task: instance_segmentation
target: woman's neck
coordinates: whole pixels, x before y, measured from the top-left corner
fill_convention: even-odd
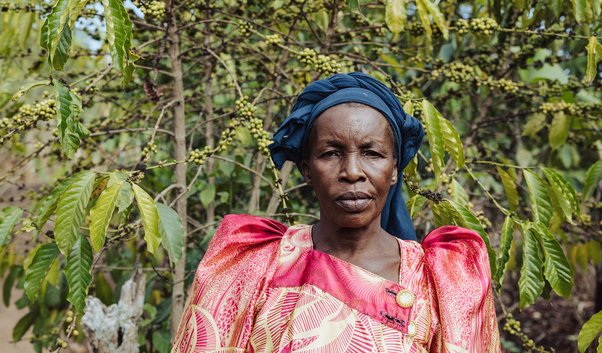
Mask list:
[[[341,255],[354,257],[365,253],[369,253],[377,250],[385,243],[391,244],[388,233],[381,228],[380,223],[374,222],[365,227],[359,228],[346,228],[340,227],[335,224],[321,220],[318,224],[314,225],[312,232],[312,236],[315,249],[334,255],[340,254]]]

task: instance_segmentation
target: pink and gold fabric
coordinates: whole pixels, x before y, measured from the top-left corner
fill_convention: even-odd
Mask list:
[[[496,353],[501,351],[490,282],[489,262],[483,241],[477,233],[454,226],[441,227],[430,233],[422,243],[399,240],[401,262],[399,282],[390,281],[354,265],[314,249],[311,236],[311,226],[301,225],[288,228],[279,222],[249,215],[229,215],[224,218],[197,271],[191,292],[171,353],[228,352],[277,352],[340,353],[344,352],[451,353]]]

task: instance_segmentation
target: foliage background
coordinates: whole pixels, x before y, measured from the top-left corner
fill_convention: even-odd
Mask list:
[[[602,308],[601,156],[601,79],[597,69],[602,52],[598,35],[601,29],[600,1],[560,0],[529,1],[327,0],[159,1],[18,0],[0,4],[0,155],[4,161],[0,170],[0,272],[5,306],[14,303],[26,311],[13,330],[13,341],[29,340],[37,351],[84,348],[88,333],[81,321],[88,293],[108,305],[117,302],[121,286],[137,268],[148,274],[144,312],[138,331],[141,352],[168,352],[171,334],[182,310],[185,291],[219,220],[226,213],[254,213],[292,222],[314,222],[318,206],[297,171],[288,165],[276,172],[266,154],[270,133],[287,116],[296,96],[308,82],[337,72],[364,71],[391,85],[408,111],[424,123],[428,138],[417,158],[406,170],[408,204],[420,235],[441,224],[459,224],[479,231],[489,244],[504,350],[576,352],[578,332],[585,321]],[[579,337],[579,349],[583,351],[602,329],[602,316],[596,315]],[[10,296],[14,287],[22,290],[19,297]]]

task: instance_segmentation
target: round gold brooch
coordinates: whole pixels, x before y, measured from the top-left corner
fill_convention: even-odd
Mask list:
[[[403,308],[409,308],[413,306],[415,302],[416,298],[416,296],[410,291],[406,289],[401,289],[396,295],[396,301],[399,306]]]

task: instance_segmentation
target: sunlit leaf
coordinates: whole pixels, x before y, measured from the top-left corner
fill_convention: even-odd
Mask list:
[[[33,88],[41,86],[50,85],[51,81],[46,79],[47,80],[42,80],[36,81],[22,85],[19,89],[19,91],[12,96],[11,100],[15,101],[22,97],[23,95]]]
[[[170,207],[161,203],[157,203],[157,207],[159,218],[159,229],[163,246],[167,250],[170,260],[174,265],[181,258],[183,249],[184,247],[185,231],[184,227],[177,213]]]
[[[452,123],[448,120],[439,115],[441,123],[442,135],[444,140],[444,144],[445,148],[449,153],[452,158],[456,164],[458,168],[463,168],[465,162],[463,145],[459,135]]]
[[[125,8],[122,0],[102,0],[105,16],[107,40],[111,50],[114,65],[121,71],[124,76],[123,80],[124,84],[130,81],[134,66],[133,61],[134,58],[131,53],[132,39],[132,23]]]
[[[125,182],[119,182],[112,185],[104,190],[90,211],[90,236],[92,243],[92,247],[95,252],[101,250],[104,245],[107,231],[120,191],[121,187]]]
[[[595,36],[591,36],[589,40],[588,44],[586,48],[587,52],[587,63],[585,80],[587,84],[591,84],[595,78],[597,73],[597,62],[601,59],[599,55],[600,50],[597,48],[601,46]]]
[[[559,243],[550,232],[547,227],[541,224],[535,224],[534,227],[535,233],[541,241],[541,246],[543,250],[544,258],[544,274],[546,279],[550,284],[554,291],[561,296],[567,298],[570,296],[573,285],[573,272],[565,255]]]
[[[398,34],[404,30],[406,19],[406,5],[405,0],[387,0],[385,10],[385,22],[390,31],[394,34]]]
[[[521,228],[523,239],[523,263],[520,272],[519,283],[519,309],[521,310],[535,302],[542,293],[544,288],[544,280],[542,272],[543,264],[543,259],[541,247],[533,228],[529,227]]]
[[[24,210],[14,206],[4,207],[0,212],[0,247],[6,244],[8,237],[12,231],[14,226],[18,223]]]
[[[540,113],[535,113],[529,117],[522,130],[522,136],[532,136],[538,133],[542,129],[546,126],[546,122],[547,118],[546,114]]]
[[[62,150],[69,158],[73,158],[75,152],[79,147],[82,138],[86,137],[89,133],[78,120],[79,115],[82,110],[82,105],[81,100],[78,95],[73,92],[58,80],[54,80],[54,83],[57,95],[57,126],[59,130],[59,134]]]
[[[566,220],[573,224],[572,216],[575,215],[579,216],[580,214],[579,202],[575,191],[568,181],[559,173],[553,169],[549,168],[543,168],[543,171],[555,195],[555,198],[563,213]]]
[[[531,206],[531,210],[533,214],[533,218],[536,223],[548,224],[552,216],[552,206],[548,196],[546,183],[536,174],[526,169],[523,171],[528,190],[529,198]]]
[[[72,178],[67,178],[60,182],[52,191],[47,197],[43,199],[36,211],[34,219],[34,223],[40,232],[41,231],[46,222],[55,211],[57,206],[58,199],[67,186],[72,182]]]
[[[445,156],[444,140],[442,132],[441,122],[442,118],[441,115],[431,103],[424,98],[422,106],[423,115],[425,120],[425,126],[431,154],[431,158],[433,166],[433,170],[436,178],[439,179],[445,166],[444,158]]]
[[[519,201],[518,197],[518,193],[515,181],[511,175],[501,168],[497,166],[497,172],[501,179],[510,210],[515,211],[518,207]]]
[[[52,265],[54,261],[57,261],[60,253],[56,243],[47,243],[38,247],[32,259],[31,263],[25,272],[25,276],[24,289],[27,296],[31,301],[35,301],[39,294],[41,285]]]
[[[91,247],[86,237],[82,235],[78,239],[74,245],[72,250],[69,254],[64,271],[69,285],[69,293],[67,298],[70,303],[72,303],[77,312],[81,314],[85,306],[85,300],[87,296],[89,286],[92,280],[91,271],[93,258]]]
[[[499,256],[497,259],[497,270],[495,274],[495,277],[500,285],[500,289],[503,282],[503,278],[509,258],[510,249],[512,245],[514,229],[514,223],[510,216],[506,216],[505,220],[502,226],[500,242],[500,251]]]
[[[134,194],[141,216],[145,234],[144,238],[147,245],[147,249],[150,253],[154,254],[160,243],[161,239],[159,232],[159,219],[157,207],[152,197],[136,184],[132,184]]]
[[[56,212],[55,235],[55,239],[59,248],[64,255],[68,255],[73,245],[81,235],[80,230],[85,214],[86,209],[93,187],[96,174],[91,171],[84,171],[73,176],[71,184],[64,190],[59,199]]]
[[[411,218],[414,218],[418,212],[422,209],[427,200],[424,196],[416,194],[409,198],[406,204]]]
[[[579,333],[578,338],[578,348],[580,353],[584,353],[598,335],[602,333],[602,311],[600,311],[593,315],[582,327]],[[600,349],[600,344],[598,347],[598,352]]]
[[[416,3],[417,10],[418,16],[423,27],[428,40],[430,40],[432,36],[432,29],[430,23],[429,12],[424,0],[417,0]]]
[[[469,202],[469,197],[468,195],[460,183],[454,178],[453,178],[450,186],[452,193],[452,197],[454,202],[461,205],[468,206]]]
[[[552,149],[556,149],[561,146],[565,143],[568,137],[570,128],[570,119],[562,112],[557,112],[554,116],[550,127],[549,134],[549,142]]]
[[[47,17],[41,29],[40,42],[41,46],[47,50],[49,61],[54,69],[61,71],[68,58],[68,54],[71,43],[71,30],[69,27],[69,12],[68,10],[69,0],[58,0]]]
[[[582,200],[586,201],[585,200],[590,197],[590,196],[598,186],[599,183],[602,178],[602,160],[599,160],[592,165],[588,170],[586,174],[582,195]]]
[[[422,7],[427,9],[429,14],[432,16],[433,20],[443,35],[443,37],[446,41],[449,37],[449,31],[447,23],[445,17],[434,3],[429,0],[418,0],[416,1],[423,4],[418,8],[420,9]]]

